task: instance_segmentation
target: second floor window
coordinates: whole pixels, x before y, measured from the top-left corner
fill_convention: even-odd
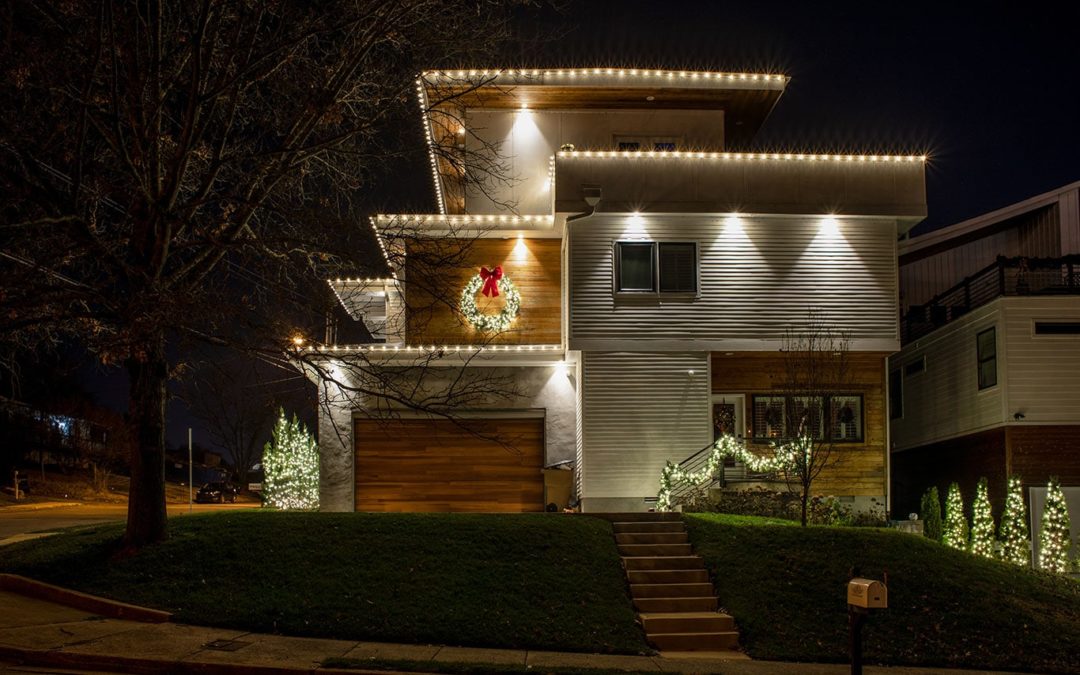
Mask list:
[[[626,293],[696,293],[698,288],[697,269],[697,244],[692,242],[635,242],[616,242],[615,257],[615,291]]]
[[[982,390],[995,386],[997,382],[996,341],[996,329],[992,327],[977,334],[978,389]]]

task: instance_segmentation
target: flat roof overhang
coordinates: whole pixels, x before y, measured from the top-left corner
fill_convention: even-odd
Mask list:
[[[559,152],[556,159],[555,182],[555,212],[585,212],[590,210],[583,197],[583,185],[600,186],[602,195],[599,211],[654,213],[743,213],[750,214],[863,216],[896,218],[902,234],[926,217],[925,156],[900,156],[715,153],[699,152],[641,153],[617,152]]]

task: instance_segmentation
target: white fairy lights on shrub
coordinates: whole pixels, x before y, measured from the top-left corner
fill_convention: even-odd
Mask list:
[[[1028,566],[1030,562],[1030,546],[1026,507],[1024,502],[1021,479],[1017,476],[1011,476],[1008,481],[1008,488],[1005,506],[1000,525],[1000,537],[1003,547],[1001,556],[1004,561],[1020,566]]]
[[[668,461],[662,471],[658,496],[657,509],[661,511],[670,511],[674,505],[672,501],[672,490],[681,485],[696,485],[708,480],[715,475],[724,460],[731,459],[746,466],[751,471],[757,473],[769,473],[787,470],[796,464],[798,457],[808,455],[813,445],[811,439],[799,439],[790,443],[776,446],[772,457],[758,455],[747,448],[743,442],[729,434],[721,437],[713,445],[703,468],[696,472],[688,473],[678,464]]]
[[[1041,520],[1039,536],[1039,569],[1055,573],[1065,573],[1069,571],[1069,554],[1071,546],[1070,521],[1063,492],[1057,477],[1050,477],[1046,500]]]
[[[459,305],[462,315],[478,330],[484,332],[501,332],[507,330],[518,315],[521,300],[520,294],[513,283],[508,277],[502,276],[501,268],[497,267],[490,272],[485,268],[468,282],[463,289]],[[505,295],[505,307],[497,314],[488,314],[480,311],[477,306],[476,295],[483,287],[485,295],[497,296],[501,293]],[[489,293],[493,287],[498,289],[493,293]]]
[[[265,444],[263,459],[264,475],[263,497],[266,505],[284,510],[301,509],[316,509],[319,505],[319,460],[317,443],[295,416],[290,421],[281,409],[270,443]]]
[[[943,539],[945,544],[950,547],[962,551],[967,550],[968,534],[968,524],[963,511],[963,501],[959,486],[956,482],[950,484],[946,500]]]
[[[975,555],[988,558],[992,558],[994,554],[993,548],[995,531],[990,502],[988,496],[988,486],[986,477],[979,479],[975,500],[973,504],[973,517],[970,546],[970,552]]]

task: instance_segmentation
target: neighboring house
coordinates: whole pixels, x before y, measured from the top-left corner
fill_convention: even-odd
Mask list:
[[[899,252],[904,338],[903,350],[890,358],[890,404],[894,503],[897,514],[918,510],[919,497],[931,484],[943,489],[956,480],[969,501],[980,476],[988,477],[990,497],[998,509],[1004,504],[1006,476],[1018,473],[1026,486],[1044,486],[1049,476],[1058,475],[1064,485],[1080,485],[1080,211],[1080,182],[1031,199],[900,243]]]
[[[519,396],[475,399],[453,411],[461,420],[432,419],[375,396],[359,402],[324,384],[320,409],[321,505],[326,510],[540,510],[545,505],[542,467],[571,462],[576,469],[574,490],[584,511],[645,510],[656,495],[664,462],[684,460],[714,440],[714,423],[751,438],[766,439],[775,416],[783,337],[815,308],[849,335],[855,379],[834,401],[818,403],[823,433],[838,434],[840,462],[819,480],[818,490],[865,506],[887,495],[886,357],[899,349],[897,238],[925,217],[924,157],[733,152],[756,133],[789,82],[781,75],[592,69],[579,70],[428,72],[417,83],[431,153],[439,214],[377,216],[372,220],[395,271],[391,279],[331,279],[330,284],[352,316],[365,322],[380,344],[315,346],[309,350],[333,369],[334,359],[361,352],[387,372],[424,361],[425,388],[459,377],[462,365],[513,376]],[[520,293],[520,310],[505,331],[478,331],[451,305],[431,301],[432,278],[420,278],[409,257],[427,239],[468,241],[467,261],[437,283],[457,295],[483,267],[499,267]],[[464,180],[453,156],[497,142],[512,182],[483,187]],[[477,293],[478,303],[492,315],[504,306]]]

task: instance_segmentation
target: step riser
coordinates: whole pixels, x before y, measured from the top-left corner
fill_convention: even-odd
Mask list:
[[[681,522],[681,514],[674,512],[615,512],[611,513],[589,512],[583,515],[600,518],[613,522]]]
[[[683,633],[714,633],[734,631],[735,627],[733,617],[721,614],[710,617],[671,617],[647,619],[643,617],[642,622],[644,630],[648,634]]]
[[[656,584],[679,583],[705,583],[709,581],[708,573],[705,569],[689,570],[628,570],[627,575],[631,584]]]
[[[709,583],[690,583],[688,584],[631,584],[631,594],[633,598],[672,598],[695,597],[705,597],[715,592]]]
[[[704,569],[703,560],[697,556],[662,556],[658,557],[648,556],[640,557],[622,557],[624,567],[628,570],[685,570]]]
[[[618,548],[621,555],[629,557],[640,556],[679,556],[684,557],[692,555],[691,545],[687,544],[620,544]]]
[[[718,607],[717,597],[701,597],[699,598],[634,598],[634,605],[638,612],[650,613],[699,612],[717,611]]]
[[[681,521],[677,522],[673,521],[671,522],[616,522],[611,525],[616,533],[654,533],[685,532],[685,527]]]
[[[735,649],[738,644],[738,634],[734,632],[725,632],[721,633],[689,634],[657,634],[647,635],[648,641],[661,651],[709,651]]]
[[[688,543],[688,534],[684,532],[672,533],[619,533],[615,535],[617,544],[679,544]]]

